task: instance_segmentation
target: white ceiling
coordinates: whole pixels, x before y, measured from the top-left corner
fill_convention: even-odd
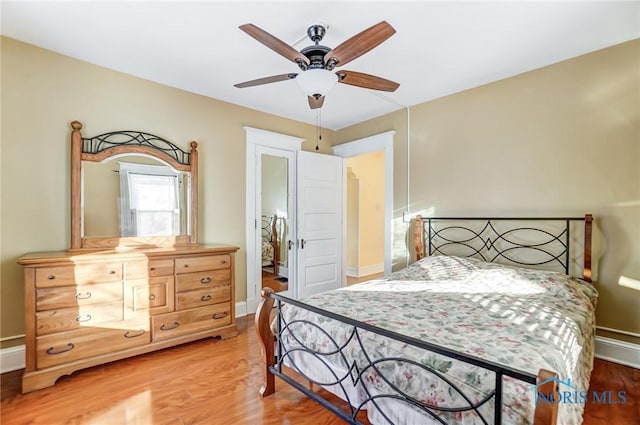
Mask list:
[[[396,110],[511,76],[626,41],[640,37],[640,1],[566,2],[434,2],[420,1],[404,2],[338,1],[334,2],[228,1],[171,2],[167,1],[120,2],[75,1],[17,2],[1,0],[1,31],[3,35],[95,64],[167,85],[258,110],[310,123],[316,123],[316,112],[309,109],[306,97],[294,80],[241,89],[233,87],[235,83],[278,74],[300,72],[298,67],[238,29],[240,24],[253,23],[299,50],[312,43],[305,37],[308,24],[319,21],[329,26],[323,45],[334,47],[355,34],[384,19],[398,31],[381,45],[340,69],[364,72],[399,82],[401,88],[382,97],[374,91],[340,84],[327,95],[321,114],[322,126],[336,130]]]

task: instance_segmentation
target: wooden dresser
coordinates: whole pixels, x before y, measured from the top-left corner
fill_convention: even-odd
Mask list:
[[[53,385],[58,378],[77,370],[207,337],[231,337],[237,335],[234,307],[235,303],[234,258],[238,247],[222,245],[189,245],[185,247],[94,251],[79,251],[27,254],[17,261],[24,267],[25,291],[26,368],[23,378],[22,393]]]

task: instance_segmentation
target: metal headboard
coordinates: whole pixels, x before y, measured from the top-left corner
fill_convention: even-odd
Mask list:
[[[414,241],[416,248],[416,256],[418,260],[427,255],[454,255],[478,258],[490,262],[498,262],[521,266],[557,266],[569,275],[572,256],[572,225],[576,222],[584,222],[583,269],[582,276],[584,280],[591,282],[591,256],[592,214],[587,214],[583,217],[434,217],[424,218],[417,215],[415,224]]]

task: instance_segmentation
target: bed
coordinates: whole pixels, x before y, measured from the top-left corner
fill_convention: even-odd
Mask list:
[[[275,392],[274,375],[299,389],[351,424],[363,423],[363,411],[369,423],[377,424],[502,424],[580,424],[584,405],[553,402],[557,390],[586,391],[593,360],[597,292],[591,284],[591,215],[578,218],[516,218],[416,218],[414,242],[417,261],[406,268],[383,278],[294,301],[266,290],[256,316],[256,328],[263,344],[265,381],[260,393],[265,396]],[[346,402],[338,407],[313,386],[334,394]],[[570,277],[578,262],[581,266],[580,278]],[[302,385],[296,376],[305,378],[311,385]]]
[[[261,215],[261,226],[262,246],[261,248],[262,264],[263,269],[278,275],[279,256],[279,234],[278,229],[281,219],[276,215]]]

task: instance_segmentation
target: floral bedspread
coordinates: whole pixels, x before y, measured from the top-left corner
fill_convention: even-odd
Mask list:
[[[262,243],[262,254],[261,254],[263,263],[264,262],[272,262],[274,259],[274,248],[272,243],[267,241],[266,242],[263,238]]]
[[[596,290],[590,283],[558,273],[511,267],[467,258],[437,256],[426,258],[386,277],[305,298],[304,303],[388,330],[536,375],[541,367],[557,372],[561,380],[571,379],[572,391],[587,390],[594,352]],[[360,336],[371,359],[394,357],[408,358],[431,367],[444,375],[474,402],[484,399],[496,385],[494,373],[454,359],[362,331]],[[351,334],[351,326],[288,305],[283,308],[284,321],[308,320],[317,324],[315,328],[301,323],[291,326],[291,332],[283,335],[282,342],[290,348],[302,345],[327,353],[335,349],[335,342],[346,345],[343,356],[335,354],[326,357],[328,361],[345,368],[354,363],[362,370],[369,363]],[[463,397],[444,381],[406,362],[385,361],[379,364],[377,370],[368,367],[363,375],[365,386],[379,392],[386,392],[394,386],[417,400],[436,406],[457,407],[468,405]],[[525,424],[533,422],[535,389],[529,384],[505,378],[503,389],[503,424]],[[574,425],[582,422],[583,404],[559,404],[558,423]],[[463,424],[481,423],[476,413],[439,413],[444,421]],[[493,400],[480,407],[481,415],[493,422]],[[390,412],[384,422],[399,424],[408,421]],[[305,326],[304,331],[298,333],[299,326]]]

